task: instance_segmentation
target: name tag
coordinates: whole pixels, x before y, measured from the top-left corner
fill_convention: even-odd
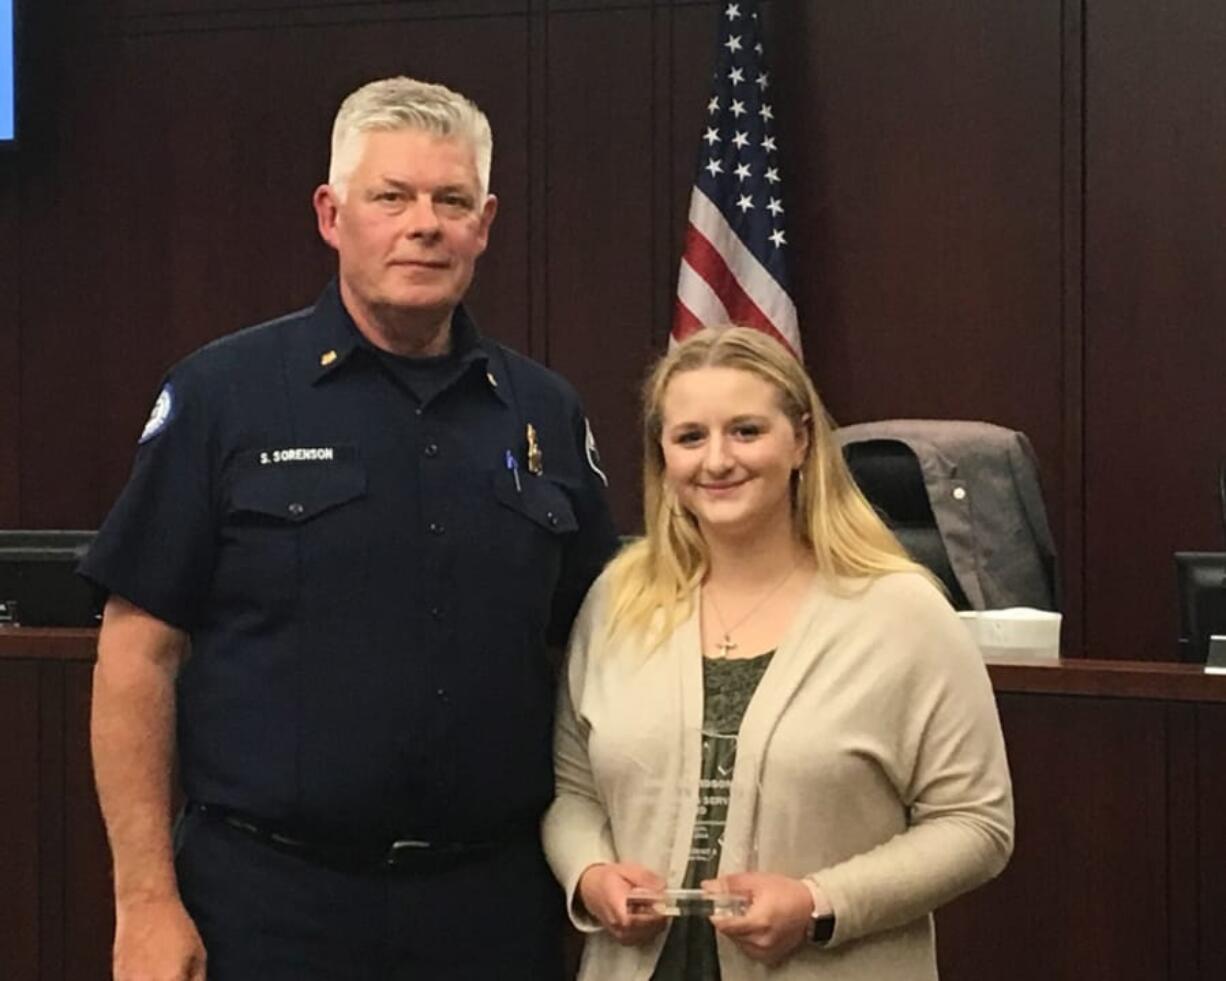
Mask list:
[[[259,464],[263,466],[276,464],[306,462],[323,462],[332,461],[337,458],[337,449],[333,447],[295,447],[272,450],[260,451],[258,458]]]

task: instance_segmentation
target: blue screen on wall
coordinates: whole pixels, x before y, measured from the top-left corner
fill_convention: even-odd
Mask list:
[[[0,0],[0,141],[14,139],[14,63],[13,40],[13,0]]]

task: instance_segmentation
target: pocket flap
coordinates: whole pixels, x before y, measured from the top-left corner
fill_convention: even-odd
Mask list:
[[[367,483],[365,469],[358,460],[337,460],[332,462],[265,466],[258,465],[244,469],[235,480],[230,497],[230,510],[234,513],[250,513],[276,518],[293,523],[307,521],[329,510],[365,495]]]
[[[500,504],[520,514],[548,532],[559,534],[577,531],[578,524],[569,498],[563,488],[546,477],[541,477],[520,473],[520,486],[516,486],[514,475],[510,471],[502,470],[495,473],[493,481],[495,495]]]

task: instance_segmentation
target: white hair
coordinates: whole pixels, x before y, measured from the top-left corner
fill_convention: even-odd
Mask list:
[[[488,193],[492,154],[492,131],[487,117],[471,100],[447,87],[402,76],[374,81],[364,85],[345,98],[337,113],[332,132],[329,183],[341,198],[345,198],[348,181],[361,159],[366,134],[373,131],[393,131],[411,129],[463,140],[473,148],[481,199]]]

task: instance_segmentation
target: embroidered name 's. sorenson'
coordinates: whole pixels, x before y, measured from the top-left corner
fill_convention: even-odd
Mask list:
[[[328,461],[335,460],[335,450],[331,447],[316,447],[314,448],[289,448],[267,452],[260,452],[260,465],[289,462]]]

